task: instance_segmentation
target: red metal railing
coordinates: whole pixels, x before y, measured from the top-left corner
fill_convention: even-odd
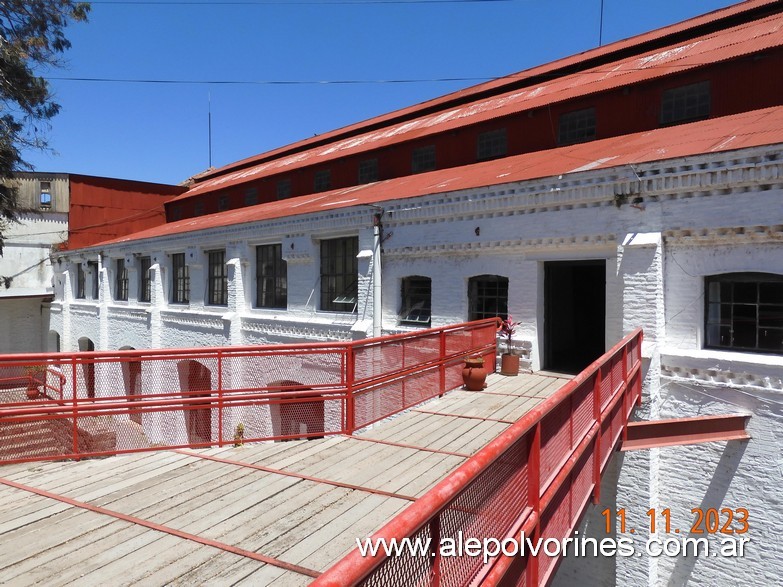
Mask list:
[[[320,437],[336,434],[347,434],[459,386],[464,357],[476,354],[494,358],[498,321],[492,319],[355,342],[168,350],[145,350],[0,356],[0,463],[106,455],[164,448],[202,447],[254,441]],[[38,388],[37,399],[29,400],[26,387]]]
[[[547,556],[498,556],[485,565],[481,557],[442,557],[438,547],[441,539],[464,540],[470,538],[519,539],[521,531],[532,540],[552,538],[561,540],[571,535],[591,498],[598,501],[601,476],[634,408],[641,398],[641,355],[642,331],[638,328],[553,395],[532,410],[373,535],[372,540],[430,539],[431,556],[418,556],[406,551],[395,557],[387,557],[381,548],[377,556],[362,557],[357,548],[313,582],[313,586],[395,585],[546,585],[552,577],[558,560]]]

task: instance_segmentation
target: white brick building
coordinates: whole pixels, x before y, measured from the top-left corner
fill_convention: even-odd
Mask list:
[[[783,98],[776,70],[765,77],[754,68],[776,68],[783,59],[783,20],[778,3],[753,1],[534,70],[504,83],[488,84],[231,165],[199,180],[189,192],[167,204],[168,224],[57,256],[51,326],[65,350],[214,346],[347,339],[508,314],[522,323],[513,343],[524,355],[524,368],[577,372],[637,325],[645,331],[645,404],[637,413],[647,419],[741,412],[752,413],[750,443],[721,443],[620,454],[602,492],[605,502],[589,513],[582,530],[600,536],[602,508],[625,508],[631,521],[643,529],[648,508],[668,508],[689,528],[691,508],[747,508],[753,515],[750,550],[744,560],[663,558],[567,560],[557,576],[564,585],[577,573],[581,584],[653,585],[722,584],[728,576],[740,583],[767,585],[776,581],[783,556],[775,532],[783,517],[779,499],[783,357]],[[534,125],[555,108],[560,112],[551,146],[529,143],[524,124]],[[748,93],[735,82],[752,72],[758,86]],[[341,180],[356,162],[359,182]],[[398,170],[409,154],[411,170]],[[78,279],[89,285],[76,296]],[[312,177],[313,189],[301,188]]]

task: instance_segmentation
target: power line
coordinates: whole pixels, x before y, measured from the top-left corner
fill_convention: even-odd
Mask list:
[[[105,1],[91,1],[91,4],[108,6],[113,5],[155,5],[178,6],[227,6],[280,5],[312,5],[319,6],[342,5],[372,5],[395,4],[459,4],[482,3],[506,3],[515,2],[520,0],[337,0],[326,2],[311,0],[255,0],[219,2],[215,1],[181,0],[125,0]]]

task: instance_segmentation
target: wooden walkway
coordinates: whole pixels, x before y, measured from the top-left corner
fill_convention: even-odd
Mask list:
[[[356,546],[356,538],[367,537],[490,441],[533,406],[562,386],[568,379],[540,375],[490,376],[485,392],[454,391],[360,433],[317,440],[268,443],[218,449],[161,451],[76,462],[53,462],[0,467],[0,583],[4,585],[305,585]]]

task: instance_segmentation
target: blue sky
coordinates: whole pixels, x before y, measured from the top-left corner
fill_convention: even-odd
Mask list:
[[[600,0],[519,0],[468,2],[338,2],[334,0],[291,1],[215,0],[126,2],[108,0],[94,3],[89,23],[71,25],[66,32],[74,47],[66,54],[66,68],[42,72],[46,77],[218,82],[471,79],[501,76],[598,46]],[[223,84],[90,82],[53,79],[51,83],[62,112],[52,120],[48,138],[56,155],[28,151],[24,157],[39,171],[68,172],[175,184],[208,167],[208,96],[212,113],[212,162],[217,167],[282,145],[472,85],[481,81],[336,84]],[[605,44],[732,4],[715,0],[604,0],[603,40]]]

